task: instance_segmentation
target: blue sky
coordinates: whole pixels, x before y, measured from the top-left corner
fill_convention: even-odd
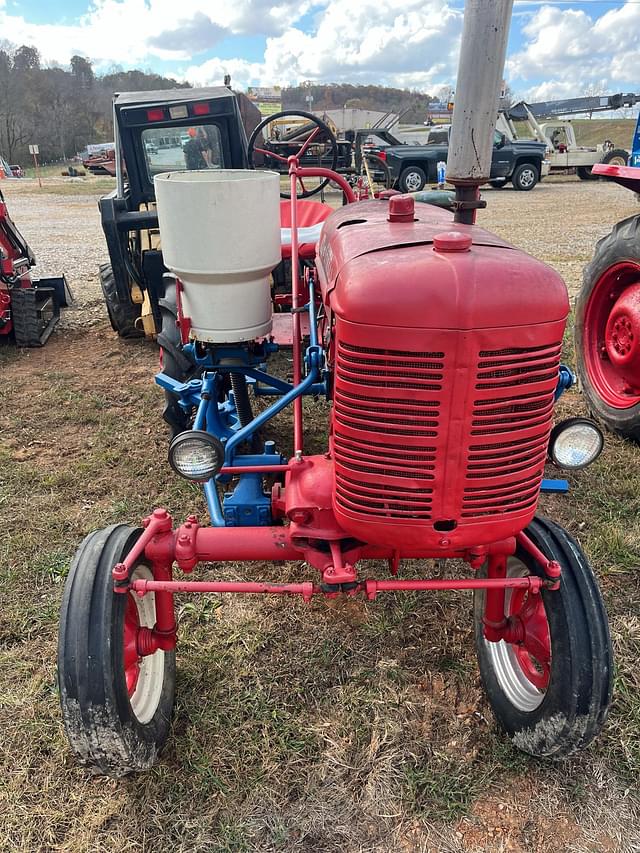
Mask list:
[[[99,71],[115,66],[154,70],[199,84],[219,83],[230,72],[235,86],[289,84],[307,80],[376,83],[404,86],[434,93],[455,82],[463,6],[461,0],[227,0],[7,0],[0,0],[0,33],[9,34],[12,42],[36,45],[45,61],[66,65],[74,51],[90,58]],[[640,91],[640,0],[594,2],[590,0],[552,0],[548,3],[515,1],[505,76],[516,94],[529,99],[574,96],[589,92]]]

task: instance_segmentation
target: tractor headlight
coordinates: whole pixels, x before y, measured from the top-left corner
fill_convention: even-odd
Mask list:
[[[174,471],[189,480],[199,482],[206,482],[218,473],[224,462],[224,448],[221,442],[214,436],[204,431],[198,430],[190,430],[178,434],[172,441],[169,448],[169,462]]]
[[[604,443],[603,434],[597,425],[589,419],[575,417],[561,422],[554,427],[551,433],[549,443],[549,457],[560,468],[577,470],[586,467],[597,459],[603,449]]]

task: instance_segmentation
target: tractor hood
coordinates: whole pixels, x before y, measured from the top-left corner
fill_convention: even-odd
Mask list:
[[[478,329],[537,324],[564,320],[570,311],[566,286],[554,270],[480,227],[455,224],[451,213],[430,205],[417,203],[410,221],[389,221],[390,203],[384,199],[346,206],[330,216],[324,224],[318,247],[319,281],[324,301],[335,314],[351,322],[386,327],[433,329]],[[451,240],[445,239],[452,231],[460,236]],[[463,251],[455,251],[466,242],[472,244]],[[391,202],[398,205],[400,196]]]

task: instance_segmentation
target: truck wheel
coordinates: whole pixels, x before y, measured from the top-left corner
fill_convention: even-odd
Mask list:
[[[576,170],[578,176],[580,180],[588,181],[589,180],[597,180],[599,176],[592,174],[592,167],[588,166],[579,166]]]
[[[399,178],[398,185],[401,192],[406,193],[421,191],[424,187],[427,180],[425,172],[423,169],[417,166],[410,166],[403,170]]]
[[[200,370],[193,360],[182,348],[180,333],[177,323],[177,306],[176,287],[175,283],[168,283],[165,289],[164,297],[159,300],[162,322],[161,330],[158,339],[162,372],[168,376],[181,382],[186,382],[199,375]],[[171,426],[172,437],[189,428],[189,416],[179,404],[177,395],[165,390],[165,399],[166,403],[162,418]]]
[[[483,635],[484,590],[477,591],[475,598],[475,638],[481,678],[497,721],[518,748],[537,757],[558,757],[569,754],[587,745],[599,732],[606,717],[612,690],[613,663],[607,616],[596,580],[584,554],[574,539],[557,524],[538,516],[527,529],[527,534],[548,558],[559,561],[562,571],[560,589],[534,595],[520,589],[506,590],[505,615],[519,621],[524,627],[524,640],[518,644],[488,642]],[[542,575],[542,569],[526,551],[519,549],[508,561],[508,576]]]
[[[600,161],[604,164],[619,166],[627,166],[629,156],[628,152],[622,149],[613,149],[613,150],[606,152]]]
[[[490,180],[489,185],[495,189],[501,189],[505,187],[508,179],[502,178],[500,179]]]
[[[612,431],[640,443],[640,215],[635,215],[616,224],[610,234],[598,241],[592,261],[584,271],[582,288],[576,301],[575,333],[576,367],[587,403],[592,413]]]
[[[137,636],[140,626],[153,627],[156,619],[154,594],[147,594],[141,598],[132,593],[113,593],[112,567],[124,558],[141,533],[127,525],[116,525],[92,533],[87,536],[76,553],[66,582],[61,610],[58,649],[58,683],[64,724],[71,747],[80,763],[101,774],[119,776],[146,769],[153,764],[169,733],[175,692],[175,653],[158,650],[151,655],[139,656],[137,650]],[[142,562],[135,567],[134,577],[153,578],[150,568]]]
[[[130,302],[124,303],[118,301],[115,279],[111,265],[105,264],[100,266],[99,273],[101,286],[110,322],[113,329],[121,338],[137,338],[143,336],[143,332],[135,325],[141,314],[141,306]]]
[[[539,178],[539,172],[535,165],[528,163],[523,163],[516,167],[511,178],[511,181],[515,189],[519,191],[528,191],[534,188],[538,182]]]

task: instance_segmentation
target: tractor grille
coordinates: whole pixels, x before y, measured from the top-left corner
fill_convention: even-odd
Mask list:
[[[493,350],[469,347],[454,360],[456,332],[439,334],[440,351],[413,351],[356,346],[338,338],[336,350],[333,425],[333,452],[335,464],[335,509],[352,519],[416,522],[430,527],[442,520],[460,527],[488,516],[519,518],[536,505],[546,456],[561,347],[560,342],[538,347],[505,347]]]
[[[561,345],[557,343],[548,346],[531,348],[513,348],[480,352],[475,383],[476,398],[473,406],[461,517],[470,519],[497,514],[518,513],[536,505],[545,461],[553,408],[553,392],[557,382]]]
[[[336,503],[347,512],[391,519],[431,520],[436,461],[436,446],[439,433],[440,402],[444,365],[444,352],[421,352],[361,347],[339,341],[337,349],[334,406],[334,452],[336,467]]]

